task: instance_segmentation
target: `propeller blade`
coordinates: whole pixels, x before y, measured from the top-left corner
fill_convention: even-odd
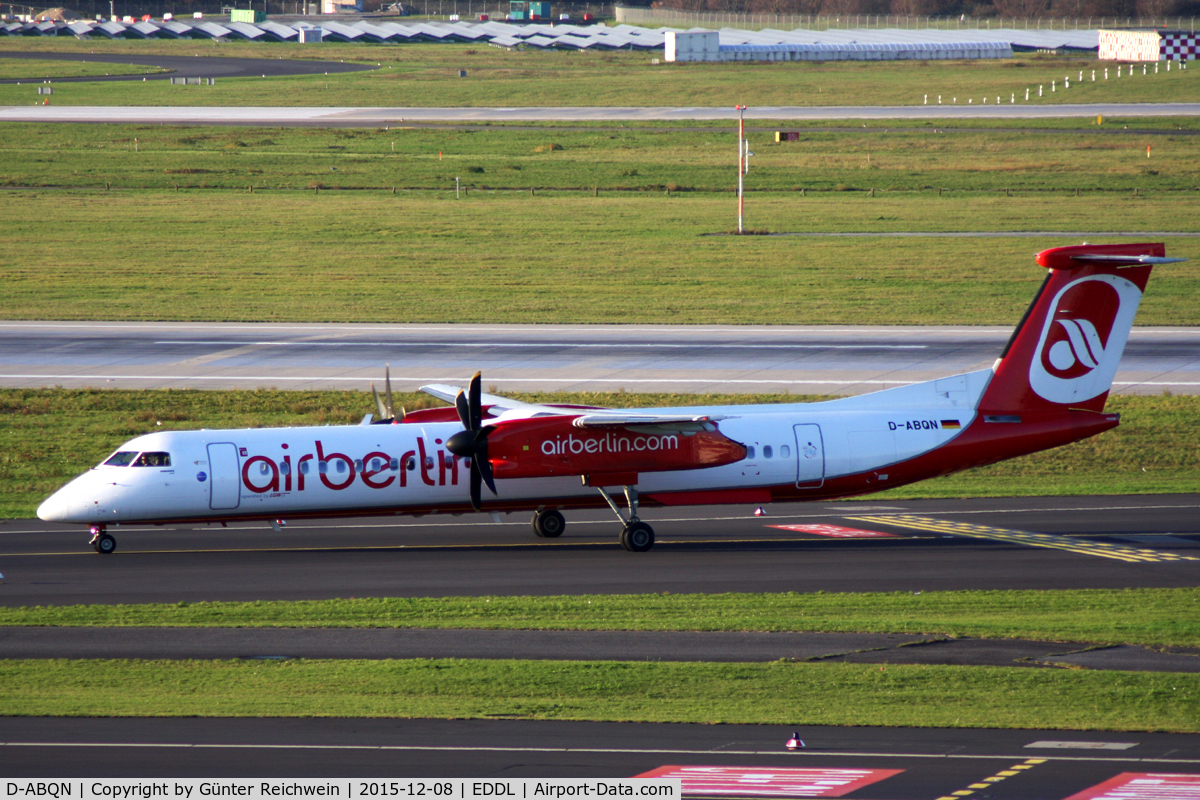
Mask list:
[[[470,482],[470,497],[472,506],[474,511],[479,512],[481,508],[482,499],[481,494],[481,472],[477,464],[477,459],[472,459],[471,463]]]
[[[470,424],[470,417],[467,398],[465,391],[460,390],[456,396],[455,403],[460,421],[466,431],[474,430]]]
[[[376,390],[374,383],[372,381],[371,386],[372,392],[380,421],[388,419],[390,415],[388,411]]]
[[[387,419],[395,418],[392,390],[390,382],[390,364],[385,364],[385,397],[386,401]]]
[[[487,458],[487,450],[486,441],[484,441],[479,449],[476,457],[472,459],[472,475],[477,470],[493,495],[498,495],[494,481],[494,476],[492,466]]]
[[[467,426],[469,430],[480,430],[482,418],[481,411],[481,372],[476,372],[470,381],[468,403],[471,424]]]

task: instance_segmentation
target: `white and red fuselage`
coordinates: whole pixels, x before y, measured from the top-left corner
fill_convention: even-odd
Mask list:
[[[496,479],[497,495],[484,501],[484,511],[584,508],[605,505],[595,486],[635,486],[643,506],[819,500],[873,492],[1069,443],[1116,427],[1119,418],[1102,410],[1152,264],[1164,261],[1162,244],[1060,248],[1039,254],[1039,263],[1050,268],[1048,279],[995,367],[870,394],[816,403],[620,411],[620,415],[645,418],[627,425],[604,423],[605,411],[519,404],[485,395],[483,425],[491,427],[487,455]],[[45,501],[37,511],[41,519],[98,526],[132,523],[472,512],[467,488],[470,460],[450,454],[445,443],[464,428],[452,408],[415,412],[397,424],[155,432],[129,440],[108,461],[73,480]],[[684,416],[706,421],[700,427],[675,425]]]

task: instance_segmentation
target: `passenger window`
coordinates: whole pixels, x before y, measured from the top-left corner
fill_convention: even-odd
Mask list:
[[[291,470],[291,464],[285,461],[280,464],[280,470],[281,474],[286,475],[290,474]]]
[[[752,460],[755,458],[755,447],[751,445],[746,447],[747,454],[746,457],[747,459]]]
[[[354,462],[355,469],[361,472],[363,468],[363,461],[360,459],[356,459]]]
[[[319,464],[319,473],[324,474],[328,472],[328,461],[320,461]]]
[[[309,461],[305,460],[300,462],[298,467],[301,474],[308,474],[310,469]]]
[[[260,463],[260,474],[267,475],[270,471],[267,463],[265,461]]]
[[[787,444],[780,447],[780,454],[781,458],[790,458],[790,448]]]
[[[766,459],[771,459],[773,456],[773,448],[768,445],[763,447],[763,457]]]
[[[133,464],[136,467],[168,467],[171,465],[169,453],[164,452],[143,452]]]
[[[337,464],[336,469],[337,473],[342,473],[346,471],[346,467],[344,459],[337,459],[336,464]]]
[[[108,459],[104,462],[104,465],[122,467],[129,466],[131,462],[137,457],[137,451],[120,451],[115,453]]]
[[[399,460],[396,458],[391,458],[389,465],[389,471],[398,471],[399,467]]]

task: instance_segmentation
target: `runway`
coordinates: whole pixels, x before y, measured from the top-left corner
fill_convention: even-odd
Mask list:
[[[1012,332],[1010,327],[427,325],[75,322],[8,322],[0,322],[0,387],[200,388],[367,389],[372,381],[381,384],[384,364],[390,364],[395,389],[412,390],[429,382],[462,383],[480,369],[486,385],[500,391],[600,391],[720,393],[859,394],[991,366]],[[1200,328],[1134,328],[1114,383],[1115,394],[1194,394],[1200,391]]]
[[[355,127],[401,126],[411,122],[587,122],[638,121],[663,122],[737,120],[740,114],[732,107],[389,107],[150,107],[38,105],[0,108],[0,122],[51,122],[141,124],[172,124]],[[1116,117],[1171,117],[1200,115],[1200,103],[1156,103],[1106,104],[863,106],[757,106],[746,112],[746,119],[788,121],[853,119],[860,120],[892,120],[1034,119]]]
[[[788,753],[782,745],[795,728],[787,725],[640,724],[501,720],[313,719],[57,719],[0,717],[0,757],[7,778],[34,777],[346,777],[631,777],[668,765],[703,765],[748,770],[760,777],[718,797],[768,797],[766,778],[779,769],[901,770],[849,793],[804,796],[917,800],[944,797],[986,797],[992,800],[1060,800],[1124,773],[1149,773],[1195,780],[1200,772],[1200,737],[1159,733],[1039,730],[801,727],[806,749]],[[1161,778],[1155,795],[1123,794],[1121,798],[1167,798]],[[967,788],[991,777],[985,794]]]
[[[499,525],[483,514],[423,519],[382,518],[297,522],[276,533],[265,523],[231,524],[229,528],[201,526],[109,527],[119,546],[111,557],[94,554],[82,528],[17,519],[0,526],[0,563],[4,574],[0,605],[285,600],[360,597],[517,596],[650,593],[912,591],[971,589],[1044,589],[1195,586],[1200,578],[1200,561],[1131,561],[1086,554],[1084,543],[1103,543],[1190,557],[1200,556],[1200,495],[848,502],[768,506],[766,517],[754,517],[752,507],[643,508],[642,518],[654,526],[658,541],[650,553],[628,554],[617,543],[618,523],[609,511],[570,512],[565,534],[554,541],[534,538],[526,515],[502,516]],[[1079,547],[1063,550],[858,521],[863,516],[899,518],[915,514],[947,521],[1058,535]],[[833,524],[894,534],[888,537],[840,539],[771,526],[813,523]]]

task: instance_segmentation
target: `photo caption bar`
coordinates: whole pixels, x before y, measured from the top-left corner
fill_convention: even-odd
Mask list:
[[[299,798],[312,797],[360,800],[367,798],[427,798],[431,800],[473,800],[477,798],[533,800],[564,800],[568,798],[658,798],[677,800],[681,797],[681,780],[628,778],[600,779],[511,779],[489,780],[448,779],[246,779],[186,779],[140,780],[133,779],[9,780],[4,784],[6,798],[51,798],[55,800],[154,800],[161,797],[176,800],[198,800],[202,798]]]

